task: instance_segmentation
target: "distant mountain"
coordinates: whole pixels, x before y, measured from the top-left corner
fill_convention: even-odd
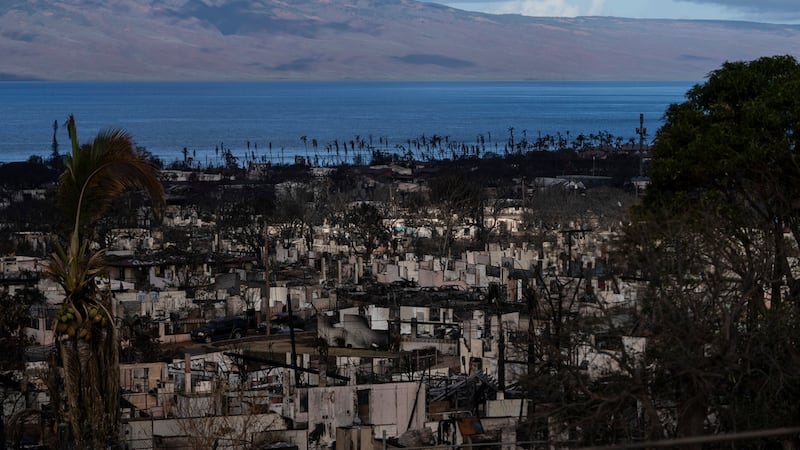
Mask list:
[[[316,79],[700,79],[726,60],[745,60],[767,55],[796,53],[800,47],[800,26],[739,22],[627,19],[605,17],[543,18],[475,13],[412,0],[69,0],[5,0],[0,7],[0,79],[123,79],[127,80]]]

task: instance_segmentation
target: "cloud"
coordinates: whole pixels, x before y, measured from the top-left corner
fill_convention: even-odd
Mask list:
[[[714,8],[723,8],[733,19],[740,20],[759,21],[764,22],[796,24],[800,22],[800,9],[798,9],[798,0],[760,0],[756,1],[752,0],[677,0],[678,2]]]
[[[605,0],[591,0],[591,2],[588,10],[585,15],[604,15]]]
[[[519,14],[533,16],[572,17],[586,15],[603,15],[605,0],[452,0],[443,2],[452,6],[475,10],[479,10],[496,14]]]
[[[597,15],[604,16],[672,18],[697,19],[742,20],[778,23],[800,23],[800,0],[432,0],[458,8],[495,14],[521,14],[531,16],[555,16],[568,17]]]
[[[797,12],[798,8],[798,1],[796,0],[706,0],[678,0],[683,2],[699,4],[715,5],[724,7],[752,12],[760,12],[764,13],[777,12]]]
[[[429,54],[410,54],[400,57],[392,57],[392,58],[408,64],[421,65],[433,65],[448,68],[464,68],[474,66],[475,64],[469,61],[447,57],[443,55]]]
[[[573,17],[581,15],[581,9],[568,0],[516,0],[512,1],[497,2],[496,9],[498,13],[514,13],[529,16],[545,16],[568,17]]]

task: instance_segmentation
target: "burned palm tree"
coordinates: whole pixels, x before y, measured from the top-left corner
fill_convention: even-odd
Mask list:
[[[63,385],[65,404],[58,413],[67,426],[64,431],[78,448],[104,448],[118,439],[119,407],[119,362],[117,332],[110,306],[110,291],[101,286],[101,280],[107,272],[103,260],[104,250],[94,251],[90,249],[90,237],[86,236],[95,220],[104,214],[115,198],[130,188],[143,188],[148,192],[155,212],[159,215],[164,205],[164,192],[155,167],[137,155],[130,135],[123,130],[113,129],[101,132],[90,142],[78,145],[74,117],[70,116],[67,125],[73,152],[64,158],[64,171],[59,180],[58,196],[68,223],[72,224],[67,247],[59,246],[44,269],[48,276],[60,285],[64,292],[64,302],[57,312],[54,330],[63,369]]]

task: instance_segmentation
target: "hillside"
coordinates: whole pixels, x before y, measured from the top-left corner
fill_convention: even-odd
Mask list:
[[[0,79],[123,79],[127,80],[330,79],[699,79],[724,61],[795,52],[800,41],[800,26],[731,22],[624,19],[603,17],[543,18],[475,13],[412,0],[85,0],[54,2],[43,0],[9,0],[0,7]]]

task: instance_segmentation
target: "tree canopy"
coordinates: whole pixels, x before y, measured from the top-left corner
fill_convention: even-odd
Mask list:
[[[641,211],[654,216],[663,216],[686,210],[704,214],[709,210],[715,211],[730,228],[755,227],[768,233],[766,239],[774,248],[773,273],[766,278],[773,280],[773,300],[778,301],[781,279],[789,286],[791,297],[800,298],[800,284],[792,270],[792,252],[784,238],[784,231],[790,231],[795,249],[800,241],[800,161],[797,156],[800,124],[800,64],[791,56],[764,57],[750,62],[728,62],[710,74],[706,83],[696,85],[687,93],[685,102],[671,105],[666,112],[664,125],[658,132],[652,150],[653,160],[649,174],[650,180]]]
[[[738,213],[750,213],[757,220],[770,220],[796,215],[800,207],[794,200],[800,193],[800,179],[796,176],[800,170],[796,154],[800,124],[800,64],[791,56],[763,57],[751,62],[727,62],[719,69],[711,73],[706,82],[695,86],[687,92],[685,102],[671,105],[666,112],[664,125],[657,133],[652,149],[653,161],[649,174],[650,184],[645,197],[645,205],[650,209],[668,207],[671,201],[681,200],[698,201],[716,195],[733,203]]]
[[[689,436],[711,431],[741,431],[796,424],[800,414],[795,401],[800,390],[798,364],[800,287],[797,268],[800,239],[800,162],[797,155],[800,123],[800,64],[791,56],[772,56],[748,62],[728,62],[710,74],[707,81],[688,90],[685,102],[669,106],[653,146],[649,185],[634,222],[627,230],[623,252],[629,272],[647,280],[647,289],[641,299],[640,328],[648,334],[646,357],[651,396],[665,404],[675,405],[676,435]]]

